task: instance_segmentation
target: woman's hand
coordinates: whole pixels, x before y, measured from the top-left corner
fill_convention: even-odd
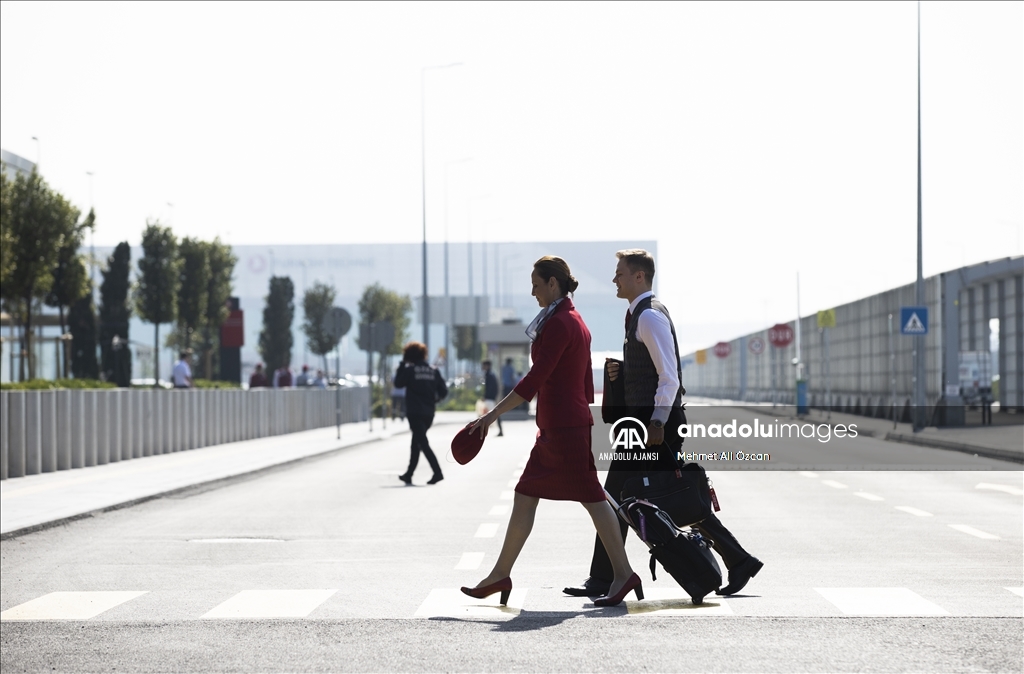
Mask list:
[[[483,416],[478,418],[470,424],[470,435],[479,431],[481,439],[486,438],[489,427],[496,419],[493,415],[493,409],[492,411]]]

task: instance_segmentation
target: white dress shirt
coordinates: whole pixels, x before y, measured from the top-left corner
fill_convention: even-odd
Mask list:
[[[640,314],[637,326],[636,335],[638,341],[647,347],[659,377],[654,402],[655,408],[652,418],[665,423],[680,386],[675,346],[668,317],[663,313],[652,307]],[[647,291],[635,298],[629,307],[629,312],[634,312],[638,304],[646,298],[653,295],[653,291]]]

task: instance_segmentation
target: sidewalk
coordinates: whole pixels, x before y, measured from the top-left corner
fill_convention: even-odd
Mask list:
[[[99,466],[12,478],[0,482],[0,539],[5,539],[101,512],[128,506],[191,487],[225,480],[369,442],[383,440],[408,432],[408,423],[388,420],[386,429],[377,418],[371,433],[368,421],[342,425],[340,441],[334,427],[232,443],[188,451],[142,458]],[[435,425],[464,424],[476,417],[473,413],[439,412],[435,418]]]

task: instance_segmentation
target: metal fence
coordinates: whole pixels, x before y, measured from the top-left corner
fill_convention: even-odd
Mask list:
[[[0,391],[0,479],[98,465],[228,443],[333,426],[339,409],[342,424],[369,418],[369,387],[334,390],[313,389],[206,390],[142,390],[120,389],[30,391]]]

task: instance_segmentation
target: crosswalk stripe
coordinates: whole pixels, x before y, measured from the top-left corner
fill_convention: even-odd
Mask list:
[[[823,480],[822,484],[838,489],[848,489],[847,485],[834,480]]]
[[[455,570],[474,570],[478,568],[482,562],[485,553],[481,552],[465,552],[455,567]]]
[[[117,606],[147,593],[147,591],[76,591],[72,592],[53,592],[3,611],[0,615],[0,620],[84,620],[92,618]]]
[[[497,505],[492,507],[488,514],[491,516],[500,516],[504,515],[508,513],[510,508],[506,505]]]
[[[798,474],[805,477],[810,478],[817,478],[819,474],[809,471],[800,471]]]
[[[1024,587],[1006,587],[1007,590],[1019,596],[1024,597]]]
[[[624,601],[629,616],[688,616],[692,617],[707,616],[733,615],[732,609],[724,598],[713,595],[706,597],[703,603],[698,605],[693,604],[691,599],[682,588],[664,588],[652,587],[644,590],[644,601]]]
[[[946,610],[906,588],[814,588],[817,592],[847,615],[860,616],[943,616],[950,615]]]
[[[202,619],[283,618],[304,618],[320,605],[337,592],[337,589],[307,589],[305,590],[244,590],[204,614]]]
[[[987,483],[978,483],[975,488],[978,489],[999,491],[1014,495],[1024,495],[1024,489],[1010,485]]]
[[[423,618],[446,617],[477,617],[484,618],[505,617],[512,618],[519,614],[522,609],[528,589],[513,588],[507,606],[499,605],[500,597],[497,593],[482,599],[478,599],[465,595],[459,589],[443,588],[433,589],[415,613],[413,617]]]
[[[514,500],[514,490],[508,490],[506,491],[502,491],[500,497],[501,500]]]
[[[986,540],[1000,540],[999,536],[982,531],[968,525],[960,524],[949,524],[948,526],[958,531]]]
[[[922,517],[929,517],[933,516],[932,513],[916,508],[909,506],[896,506],[895,509],[917,516]]]
[[[475,534],[474,538],[492,538],[496,535],[499,525],[496,523],[481,523],[479,526]]]
[[[854,495],[865,499],[871,501],[885,501],[884,497],[873,494],[866,492],[854,492]]]
[[[517,478],[513,478],[508,482],[507,486],[511,488],[515,488],[518,485],[519,481]]]

